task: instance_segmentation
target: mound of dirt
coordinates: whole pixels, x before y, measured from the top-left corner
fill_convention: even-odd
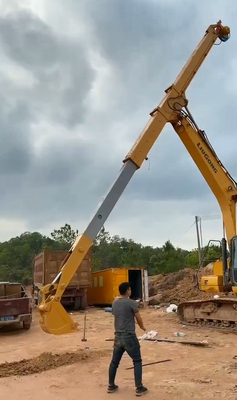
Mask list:
[[[149,303],[152,305],[163,303],[173,303],[178,304],[184,301],[194,299],[208,299],[213,297],[213,294],[204,293],[199,290],[197,286],[197,271],[192,269],[184,269],[177,272],[164,275],[160,274],[156,276],[151,276],[149,279],[149,293],[150,299]],[[209,264],[200,270],[198,274],[198,281],[202,275],[209,275],[213,273],[213,264]]]
[[[29,359],[24,359],[18,362],[6,362],[0,365],[0,378],[12,376],[18,376],[36,374],[45,371],[57,368],[63,366],[85,361],[91,359],[96,359],[107,356],[111,354],[110,350],[81,350],[74,352],[70,352],[59,354],[53,354],[49,352],[42,353],[41,355],[35,358]]]

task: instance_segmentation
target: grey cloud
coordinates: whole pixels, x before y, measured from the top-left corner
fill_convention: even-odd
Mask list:
[[[138,199],[150,201],[163,200],[170,200],[183,201],[189,199],[189,201],[195,200],[198,196],[199,200],[208,196],[208,189],[207,185],[202,177],[193,161],[177,137],[176,132],[168,131],[163,133],[163,137],[158,138],[155,148],[151,151],[150,158],[145,163],[140,171],[138,171],[128,190],[128,197],[131,199]]]
[[[217,19],[209,21],[207,5],[204,17],[197,7],[186,2],[184,7],[171,7],[167,4],[149,1],[92,1],[58,1],[56,7],[62,7],[65,12],[65,26],[70,19],[79,22],[83,19],[83,24],[89,28],[84,37],[60,34],[32,13],[20,11],[0,18],[0,41],[8,61],[23,68],[33,79],[29,86],[16,86],[5,76],[0,76],[3,89],[1,103],[9,105],[0,107],[0,138],[4,151],[0,147],[0,186],[7,188],[0,200],[1,213],[6,217],[21,217],[28,220],[29,229],[41,228],[57,221],[78,221],[84,224],[91,215],[114,179],[129,148],[123,141],[123,133],[127,132],[126,140],[131,146],[149,118],[149,112],[161,101],[165,89],[170,85],[201,37],[206,27]],[[193,213],[197,213],[198,201],[201,209],[205,201],[214,201],[204,180],[173,131],[166,128],[149,155],[151,168],[148,172],[149,163],[145,163],[126,190],[123,198],[130,203],[130,210],[135,199],[151,203],[169,200],[177,201],[177,209],[186,199]],[[228,91],[225,85],[226,73],[220,59],[230,60],[237,41],[232,37],[230,42],[214,49],[189,89],[190,108],[201,128],[205,129],[217,152],[234,175],[237,169],[233,155],[233,147],[228,149],[227,143],[235,143],[234,128],[231,121],[236,101],[235,93],[227,96]],[[92,110],[88,95],[93,98],[92,87],[98,76],[93,64],[93,56],[88,57],[88,52],[100,55],[112,70],[111,75],[100,90],[107,93],[109,108],[103,112]],[[33,125],[43,121],[49,125],[49,136],[41,149],[35,149]],[[55,135],[59,126],[65,127],[65,137]],[[119,219],[124,207],[123,201],[115,214]],[[82,142],[81,136],[89,139]],[[11,178],[6,176],[11,170]],[[224,67],[228,71],[228,63]]]
[[[1,39],[7,53],[10,57],[27,68],[32,69],[39,73],[45,68],[50,68],[60,56],[57,39],[54,36],[50,28],[41,20],[32,13],[27,11],[18,11],[18,12],[10,14],[1,18],[0,23]]]
[[[25,173],[29,167],[32,161],[32,154],[29,136],[29,125],[32,119],[32,116],[29,107],[29,105],[24,102],[18,102],[13,106],[5,107],[6,103],[4,98],[0,95],[2,105],[0,113],[0,176],[15,174],[17,175]]]
[[[44,218],[46,223],[52,215],[52,218],[64,208],[71,210],[68,206],[77,195],[78,189],[81,185],[80,174],[86,179],[86,172],[90,164],[90,150],[77,139],[70,141],[66,138],[61,142],[55,138],[51,140],[50,135],[48,144],[40,152],[35,150],[33,140],[32,123],[49,120],[53,131],[53,121],[71,128],[84,120],[86,111],[83,102],[89,91],[93,80],[94,74],[90,67],[83,47],[80,43],[69,41],[63,37],[56,36],[50,28],[34,14],[24,11],[20,11],[0,18],[0,40],[8,60],[9,65],[13,63],[23,68],[35,78],[32,87],[16,86],[9,80],[8,75],[1,75],[1,85],[2,89],[0,115],[0,183],[5,189],[1,197],[1,209],[4,217],[28,216],[35,221]],[[79,176],[79,182],[75,179]]]
[[[90,3],[84,2],[85,12],[88,18],[93,24],[96,43],[106,57],[114,62],[116,66],[122,65],[122,73],[144,59],[147,64],[148,69],[162,66],[162,59],[159,60],[159,64],[155,66],[156,54],[162,55],[162,51],[166,46],[167,40],[176,30],[181,28],[185,23],[188,31],[190,28],[190,15],[191,5],[188,3],[183,11],[183,19],[173,18],[177,10],[173,10],[160,2],[144,2],[140,0],[136,1],[132,0],[128,2],[125,0],[114,2],[103,0],[99,3],[93,0]],[[178,52],[176,46],[171,45],[171,52]],[[144,75],[148,72],[145,70]]]
[[[40,118],[41,114],[49,118],[66,125],[73,127],[83,120],[86,112],[83,101],[90,90],[94,75],[93,71],[90,66],[82,43],[67,40],[64,36],[56,36],[54,32],[41,20],[35,15],[27,11],[19,11],[0,18],[0,27],[1,43],[8,57],[33,74],[35,81],[34,86],[30,92],[20,93],[23,98],[31,99],[31,105],[34,109],[35,114]]]
[[[85,194],[84,185],[88,177],[87,171],[90,167],[90,156],[87,149],[77,144],[72,147],[72,142],[70,146],[66,144],[62,146],[55,144],[46,148],[43,154],[34,158],[31,168],[20,180],[15,174],[7,186],[7,192],[5,195],[5,201],[1,198],[2,208],[5,216],[29,215],[32,220],[53,218],[59,211],[60,207],[64,210],[69,210],[69,214],[73,212],[73,203]],[[87,196],[93,189],[93,178],[88,183]],[[0,182],[6,182],[3,176]],[[90,200],[83,206],[90,204]],[[17,192],[17,198],[14,196]]]
[[[136,118],[137,109],[147,113],[147,121],[149,111],[162,99],[164,90],[172,81],[178,73],[200,39],[209,23],[216,22],[210,19],[206,25],[201,25],[198,10],[195,5],[186,2],[180,11],[175,7],[171,8],[163,3],[147,2],[121,2],[109,3],[103,0],[99,6],[102,12],[98,13],[98,3],[92,1],[85,6],[85,11],[96,33],[96,43],[104,56],[112,63],[118,82],[125,82],[119,90],[119,108],[121,115],[127,115],[128,107],[132,119]],[[224,150],[227,139],[229,143],[235,140],[233,128],[231,121],[237,99],[237,95],[229,95],[226,91],[226,77],[230,63],[225,62],[225,69],[218,68],[221,59],[232,60],[232,50],[236,44],[236,40],[233,36],[230,42],[214,48],[192,83],[189,91],[190,95],[190,106],[194,116],[201,128],[205,130],[223,160],[230,170],[237,174],[237,167],[233,156],[231,161]],[[177,199],[185,197],[190,198],[200,197],[207,195],[209,189],[193,163],[188,164],[184,161],[190,157],[183,149],[177,158],[176,142],[167,141],[167,147],[164,139],[164,149],[167,153],[166,160],[159,161],[152,151],[153,173],[148,177],[143,176],[136,177],[128,192],[135,197],[139,195],[144,198],[143,188],[153,198],[169,198],[172,194]],[[193,165],[193,174],[190,174],[190,169],[186,166]],[[131,132],[131,136],[135,138],[139,133],[139,129],[137,133]],[[168,163],[168,159],[172,161],[172,166]],[[207,13],[211,7],[206,6]],[[168,150],[168,142],[171,144]]]

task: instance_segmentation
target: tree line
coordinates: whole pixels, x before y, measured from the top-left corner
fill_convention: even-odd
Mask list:
[[[145,246],[132,240],[121,237],[117,235],[112,236],[103,228],[98,235],[93,244],[93,256],[92,267],[94,271],[114,267],[143,267],[148,270],[148,275],[165,274],[177,271],[186,268],[197,268],[199,265],[199,255],[197,249],[190,251],[176,247],[169,241],[166,241],[162,247]],[[47,247],[52,251],[68,251],[78,235],[78,230],[73,230],[69,224],[66,224],[60,228],[54,230],[48,237],[38,232],[25,232],[21,235],[4,242],[0,243],[0,281],[17,281],[27,285],[33,282],[33,267],[34,257]],[[203,248],[202,251],[206,251],[206,256],[204,261],[204,265],[221,257],[221,251],[219,246],[213,245],[208,248],[210,249]]]

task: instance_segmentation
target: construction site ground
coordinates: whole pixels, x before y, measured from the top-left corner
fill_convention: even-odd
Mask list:
[[[113,316],[102,309],[90,308],[88,312],[87,342],[82,342],[83,314],[79,312],[72,315],[73,319],[79,322],[80,329],[77,333],[63,336],[54,336],[46,334],[41,330],[38,321],[38,313],[34,309],[34,320],[31,330],[27,331],[16,329],[12,331],[0,331],[0,371],[1,399],[9,399],[17,394],[17,400],[23,400],[48,398],[52,400],[65,399],[76,400],[80,398],[90,400],[103,400],[113,397],[118,400],[125,398],[129,400],[135,398],[134,390],[133,369],[125,370],[133,365],[129,357],[125,354],[119,368],[117,379],[119,391],[113,394],[107,394],[107,374],[113,343],[104,339],[113,337]],[[166,308],[155,309],[151,308],[141,310],[147,330],[156,330],[160,338],[179,340],[199,341],[206,340],[210,346],[206,348],[189,346],[178,343],[153,342],[141,341],[143,363],[147,363],[171,358],[169,362],[143,367],[143,382],[150,389],[144,398],[160,400],[221,399],[229,400],[237,399],[237,349],[235,345],[237,337],[234,333],[227,334],[206,329],[185,327],[179,324],[176,313],[166,314]],[[175,338],[174,332],[185,332],[185,337]],[[142,332],[138,327],[137,334],[142,336]]]

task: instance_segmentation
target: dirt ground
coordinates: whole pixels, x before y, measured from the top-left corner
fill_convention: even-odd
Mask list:
[[[178,304],[184,301],[199,299],[206,299],[213,298],[213,293],[209,293],[205,292],[199,290],[197,283],[197,278],[200,285],[200,280],[201,276],[213,275],[213,262],[204,267],[199,269],[198,271],[194,269],[188,268],[183,269],[173,273],[165,274],[161,274],[149,277],[149,288],[150,304],[171,303]]]
[[[17,393],[17,400],[42,400],[42,398],[79,400],[78,397],[89,400],[103,400],[112,397],[118,400],[125,397],[129,400],[134,399],[133,370],[125,370],[133,364],[128,356],[124,356],[118,371],[117,380],[119,391],[113,394],[106,394],[107,380],[107,372],[111,354],[112,342],[106,342],[105,339],[113,337],[113,318],[111,314],[99,309],[88,309],[88,321],[87,342],[81,342],[82,335],[83,313],[74,313],[73,318],[80,323],[80,329],[77,333],[58,337],[45,334],[39,327],[37,310],[34,310],[34,321],[30,331],[16,330],[9,332],[0,331],[0,371],[1,399],[10,399],[13,393]],[[145,341],[141,342],[143,363],[147,363],[171,358],[171,362],[143,367],[143,382],[149,389],[146,399],[168,400],[213,399],[237,400],[237,361],[234,357],[237,353],[235,346],[237,336],[233,334],[227,334],[206,329],[184,327],[178,323],[176,314],[167,314],[165,309],[148,309],[141,310],[147,330],[156,330],[160,338],[167,338],[177,340],[206,340],[210,346],[206,348],[188,346],[177,343],[157,343]],[[185,333],[185,338],[177,338],[173,335],[176,331]],[[137,334],[142,336],[142,332],[138,327]]]

